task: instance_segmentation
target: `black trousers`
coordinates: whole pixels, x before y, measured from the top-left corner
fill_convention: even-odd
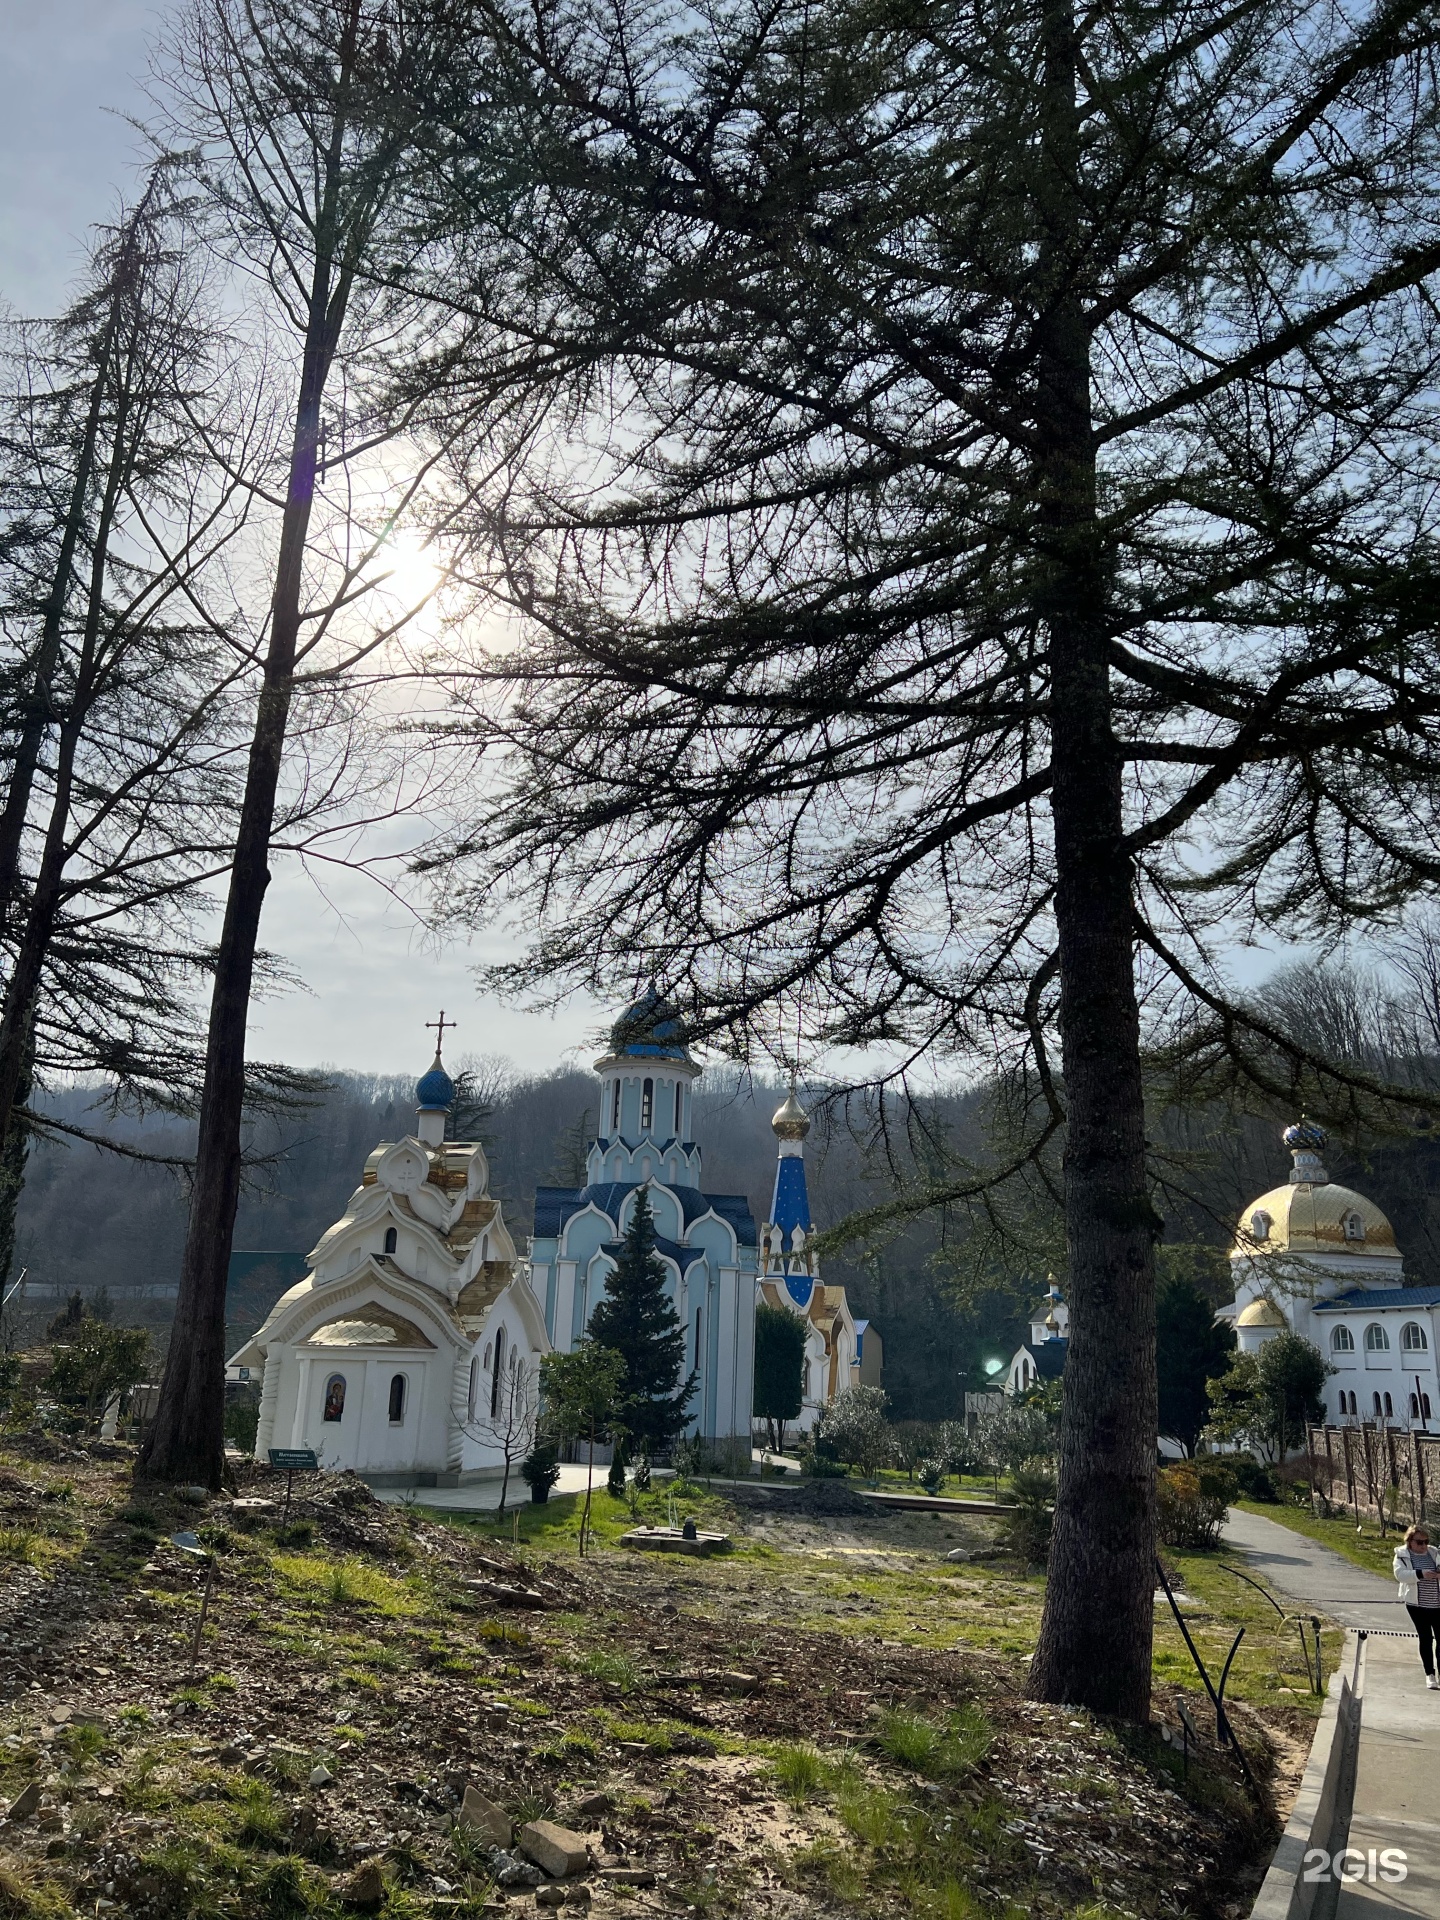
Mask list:
[[[1440,1634],[1440,1608],[1424,1608],[1409,1604],[1407,1610],[1415,1626],[1419,1639],[1421,1661],[1426,1673],[1432,1674],[1436,1671],[1435,1654],[1437,1638]]]

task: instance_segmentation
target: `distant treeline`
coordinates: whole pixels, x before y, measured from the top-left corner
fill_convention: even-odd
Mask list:
[[[1011,1356],[1052,1267],[1063,1286],[1063,1236],[1054,1206],[1032,1188],[1025,1202],[999,1201],[992,1212],[939,1208],[826,1256],[825,1276],[846,1286],[855,1312],[882,1329],[893,1418],[938,1420],[959,1414],[964,1390],[985,1384],[985,1360]],[[35,1141],[20,1206],[18,1261],[49,1286],[109,1289],[127,1318],[121,1288],[177,1280],[187,1204],[183,1173],[73,1144]],[[341,1211],[375,1145],[414,1126],[411,1077],[331,1072],[308,1107],[251,1128],[252,1168],[237,1221],[236,1249],[304,1257]],[[821,1088],[801,1089],[817,1120],[806,1150],[813,1212],[819,1229],[980,1163],[993,1151],[994,1104],[985,1089],[885,1108],[857,1100],[828,1109]],[[524,1253],[538,1184],[580,1185],[597,1117],[597,1081],[578,1068],[524,1076],[500,1060],[462,1057],[455,1125],[464,1136],[482,1138],[517,1246]],[[1293,1113],[1238,1114],[1214,1103],[1157,1108],[1152,1124],[1157,1203],[1169,1241],[1225,1250],[1243,1207],[1288,1178],[1291,1163],[1278,1135]],[[1266,1009],[1323,1055],[1395,1072],[1395,1056],[1406,1055],[1415,1080],[1430,1080],[1440,1017],[1417,1040],[1415,1005],[1374,974],[1334,964],[1282,972],[1263,991]],[[1440,1141],[1418,1117],[1413,1133],[1395,1132],[1366,1149],[1335,1134],[1325,1155],[1332,1178],[1361,1188],[1392,1218],[1411,1281],[1440,1281]],[[696,1125],[708,1190],[745,1194],[758,1222],[768,1215],[777,1150],[769,1119],[786,1089],[722,1066],[709,1069],[697,1088]],[[163,1115],[105,1118],[115,1139],[155,1155],[182,1158],[191,1150],[191,1126]],[[284,1266],[251,1262],[230,1303],[236,1333],[254,1324],[289,1277]],[[94,1126],[97,1093],[74,1090],[50,1095],[47,1108],[60,1120]],[[1229,1294],[1224,1262],[1198,1261],[1190,1266],[1218,1303]],[[158,1322],[167,1310],[153,1301],[134,1315]]]
[[[35,1141],[20,1209],[17,1263],[46,1285],[112,1290],[178,1278],[187,1202],[183,1173],[74,1144]],[[910,1228],[876,1249],[830,1257],[825,1276],[846,1285],[856,1313],[880,1325],[886,1342],[886,1382],[897,1417],[944,1417],[959,1412],[965,1387],[977,1385],[986,1353],[1011,1350],[1023,1327],[1028,1279],[1015,1300],[988,1303],[980,1315],[949,1300],[938,1225],[934,1222]],[[241,1202],[235,1248],[304,1255],[340,1213],[376,1143],[413,1127],[413,1079],[336,1072],[304,1111],[253,1129],[249,1149],[257,1159]],[[493,1062],[473,1061],[463,1086],[477,1103],[466,1117],[489,1151],[494,1187],[522,1253],[532,1226],[537,1184],[577,1184],[584,1179],[583,1154],[597,1119],[597,1082],[579,1069],[522,1077]],[[758,1222],[768,1215],[777,1156],[770,1118],[786,1089],[717,1069],[697,1089],[696,1124],[708,1190],[746,1194]],[[835,1223],[857,1206],[884,1201],[894,1183],[865,1128],[820,1116],[807,1150],[813,1209],[818,1227]],[[191,1148],[189,1123],[153,1114],[107,1122],[112,1137],[152,1154],[183,1157]],[[47,1109],[66,1122],[94,1124],[95,1092],[72,1090],[50,1096]],[[253,1322],[268,1272],[252,1265],[253,1283],[231,1295],[235,1331]],[[963,1127],[971,1102],[959,1096],[936,1106],[952,1124]],[[154,1322],[157,1302],[142,1315]]]

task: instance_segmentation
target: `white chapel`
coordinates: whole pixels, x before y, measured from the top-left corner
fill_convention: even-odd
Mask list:
[[[1241,1352],[1254,1352],[1288,1328],[1318,1346],[1333,1371],[1323,1390],[1327,1422],[1384,1424],[1421,1430],[1433,1425],[1436,1402],[1434,1363],[1440,1285],[1409,1285],[1391,1222],[1367,1196],[1331,1180],[1321,1158],[1328,1137],[1322,1127],[1304,1120],[1283,1132],[1294,1163],[1287,1183],[1260,1196],[1241,1215],[1230,1254],[1235,1300],[1220,1313],[1233,1324]]]
[[[457,1485],[498,1475],[507,1443],[514,1457],[515,1410],[534,1404],[540,1357],[550,1349],[542,1311],[527,1282],[498,1200],[489,1193],[489,1169],[481,1144],[445,1140],[446,1120],[456,1092],[436,1049],[435,1062],[418,1083],[416,1131],[372,1151],[344,1212],[308,1256],[309,1273],[277,1301],[263,1325],[230,1362],[262,1377],[256,1455],[263,1460],[269,1447],[314,1449],[323,1469],[355,1469],[374,1484]]]

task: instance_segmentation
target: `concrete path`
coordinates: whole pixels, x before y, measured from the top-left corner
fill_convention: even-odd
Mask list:
[[[1331,1550],[1261,1516],[1231,1510],[1221,1540],[1293,1601],[1365,1632],[1361,1653],[1359,1738],[1347,1832],[1342,1805],[1333,1861],[1308,1852],[1305,1865],[1319,1876],[1296,1895],[1314,1894],[1313,1910],[1306,1902],[1290,1911],[1311,1911],[1311,1920],[1433,1920],[1440,1906],[1440,1692],[1427,1691],[1413,1628],[1391,1581],[1360,1569]]]
[[[1398,1601],[1396,1582],[1364,1571],[1332,1550],[1276,1522],[1232,1508],[1221,1535],[1222,1545],[1242,1557],[1280,1592],[1304,1608],[1325,1614],[1342,1625],[1377,1632],[1412,1632],[1408,1616]]]
[[[1353,1802],[1347,1841],[1349,1852],[1341,1857],[1336,1920],[1382,1920],[1382,1916],[1416,1915],[1433,1920],[1440,1897],[1440,1693],[1426,1691],[1414,1639],[1386,1636],[1370,1636],[1364,1644],[1361,1727]],[[1404,1859],[1382,1858],[1388,1848],[1398,1850]],[[1393,1877],[1403,1865],[1405,1878]]]
[[[390,1504],[403,1504],[408,1502],[436,1509],[469,1512],[495,1511],[499,1506],[501,1482],[497,1479],[454,1488],[416,1486],[407,1488],[376,1488],[376,1498]],[[557,1495],[584,1493],[588,1469],[582,1464],[561,1464],[559,1478],[553,1491]],[[512,1473],[507,1494],[507,1511],[529,1505],[529,1489],[516,1471]],[[608,1468],[597,1464],[592,1484],[603,1494]]]

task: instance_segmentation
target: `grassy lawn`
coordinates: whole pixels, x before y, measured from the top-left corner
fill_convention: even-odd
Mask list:
[[[1251,1899],[1274,1835],[1243,1793],[1179,1631],[1163,1604],[1156,1610],[1154,1726],[1125,1728],[1026,1699],[1025,1672],[1044,1606],[1045,1576],[997,1552],[998,1519],[944,1512],[732,1502],[726,1483],[662,1485],[631,1503],[592,1491],[592,1552],[578,1556],[581,1496],[518,1505],[503,1517],[386,1507],[343,1479],[316,1479],[288,1521],[149,1488],[137,1496],[124,1463],[82,1463],[72,1486],[21,1450],[0,1458],[0,1647],[0,1805],[37,1781],[44,1804],[0,1839],[0,1920],[72,1920],[114,1906],[156,1920],[343,1920],[365,1907],[386,1920],[493,1920],[503,1908],[492,1859],[453,1817],[471,1780],[518,1822],[551,1813],[595,1829],[581,1803],[602,1791],[610,1806],[593,1846],[657,1876],[648,1894],[595,1883],[597,1920],[691,1913],[707,1920],[1078,1920],[1227,1920]],[[1295,1626],[1210,1552],[1169,1556],[1190,1631],[1214,1678],[1244,1628],[1226,1688],[1256,1768],[1299,1768],[1315,1711]],[[673,1516],[729,1532],[735,1550],[710,1560],[633,1553],[618,1544],[626,1529]],[[194,1681],[187,1676],[202,1579],[168,1536],[198,1528],[220,1558]],[[496,1575],[541,1589],[542,1607],[492,1605]],[[1182,1697],[1201,1732],[1185,1771],[1174,1745]],[[273,1479],[254,1473],[245,1485],[271,1496]]]
[[[741,1606],[767,1618],[777,1606],[797,1629],[942,1651],[972,1648],[1023,1661],[1034,1648],[1044,1597],[1044,1575],[1020,1572],[1012,1561],[947,1564],[941,1556],[950,1541],[962,1538],[983,1546],[994,1536],[995,1523],[969,1521],[942,1528],[939,1516],[917,1515],[904,1536],[883,1516],[846,1523],[834,1543],[807,1552],[804,1539],[771,1541],[776,1529],[733,1507],[719,1490],[674,1483],[635,1499],[639,1524],[664,1523],[672,1496],[679,1515],[731,1534],[735,1551],[716,1560],[655,1560],[680,1571],[695,1604],[717,1619]],[[1296,1619],[1224,1569],[1227,1552],[1215,1550],[1168,1555],[1194,1643],[1216,1683],[1237,1631],[1246,1630],[1227,1682],[1227,1697],[1318,1715],[1321,1700],[1311,1692]],[[476,1536],[568,1559],[577,1553],[582,1496],[553,1497],[543,1507],[526,1506],[501,1518],[434,1510],[428,1516]],[[1163,1600],[1156,1604],[1154,1670],[1157,1682],[1193,1689],[1202,1684],[1169,1607]],[[628,1503],[613,1500],[601,1484],[591,1501],[592,1547],[598,1557],[618,1549],[620,1536],[637,1522]],[[1339,1659],[1343,1631],[1327,1628],[1321,1636],[1326,1678]]]
[[[1360,1522],[1346,1516],[1323,1518],[1299,1506],[1238,1501],[1239,1509],[1270,1520],[1332,1549],[1365,1570],[1391,1579],[1393,1551],[1403,1543],[1404,1526],[1390,1526],[1382,1539],[1377,1522],[1367,1517]]]

